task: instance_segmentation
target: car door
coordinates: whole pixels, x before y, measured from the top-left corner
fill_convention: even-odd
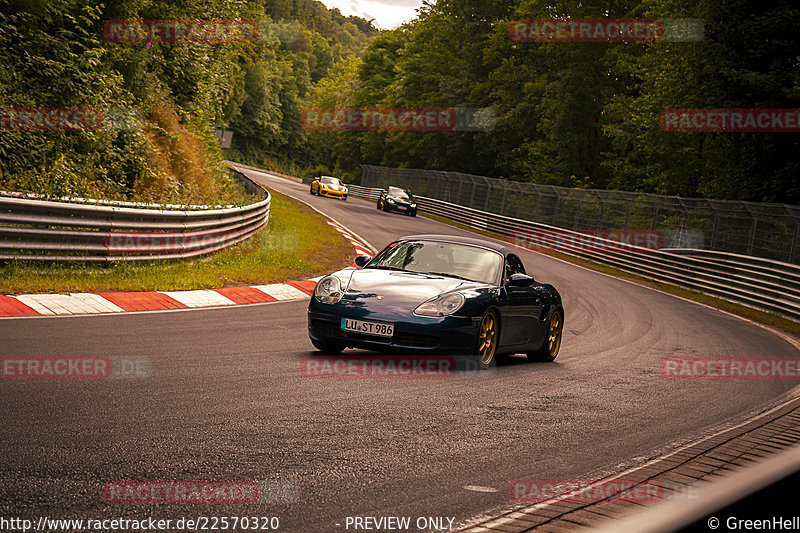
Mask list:
[[[526,274],[522,261],[514,254],[508,253],[505,260],[504,287],[507,298],[507,303],[503,318],[501,343],[505,346],[518,346],[530,344],[534,340],[539,337],[541,326],[539,319],[542,309],[542,294],[539,285],[535,283],[525,286],[516,286],[508,284],[513,274]]]

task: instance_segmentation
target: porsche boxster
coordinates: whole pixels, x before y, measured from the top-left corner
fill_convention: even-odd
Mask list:
[[[561,343],[564,314],[561,297],[552,285],[538,282],[528,275],[520,258],[505,246],[476,238],[442,235],[417,235],[404,237],[393,242],[373,257],[359,256],[355,265],[320,279],[313,292],[308,308],[308,331],[312,344],[323,353],[338,353],[347,347],[393,352],[465,354],[475,356],[481,368],[492,366],[496,357],[523,352],[531,360],[552,361],[557,356]]]
[[[313,195],[325,196],[347,200],[348,194],[348,189],[338,178],[327,176],[322,176],[314,179],[310,186],[310,194]]]

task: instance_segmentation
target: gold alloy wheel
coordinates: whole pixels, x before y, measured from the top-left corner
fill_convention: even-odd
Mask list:
[[[548,334],[548,349],[550,358],[554,359],[558,353],[560,347],[562,335],[562,329],[563,325],[560,313],[556,312],[551,319]]]
[[[497,325],[495,317],[493,313],[488,313],[482,320],[479,331],[478,344],[478,354],[483,365],[489,365],[494,357],[497,344]]]

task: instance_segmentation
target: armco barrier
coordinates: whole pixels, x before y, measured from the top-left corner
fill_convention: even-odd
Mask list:
[[[224,249],[251,237],[268,222],[271,198],[267,191],[238,171],[232,170],[237,178],[243,181],[247,191],[263,198],[256,203],[239,207],[221,207],[187,206],[191,209],[127,202],[103,201],[72,198],[53,201],[40,199],[36,195],[13,193],[0,193],[0,260],[87,261],[108,261],[170,259],[191,257]]]
[[[714,251],[681,249],[649,249],[557,227],[486,212],[422,196],[415,196],[420,211],[443,217],[474,229],[488,231],[506,237],[512,245],[531,248],[543,247],[611,266],[647,278],[695,290],[730,301],[773,312],[794,320],[800,319],[800,266],[756,257]],[[351,195],[372,199],[376,199],[382,189],[348,185]]]
[[[415,194],[502,215],[578,231],[591,228],[601,230],[615,229],[648,228],[669,234],[674,248],[700,248],[754,256],[796,264],[800,263],[800,207],[782,204],[680,197],[628,191],[571,188],[442,171],[361,165],[363,186],[380,188],[393,185],[412,190]]]
[[[736,529],[797,530],[796,514],[791,506],[781,502],[792,501],[786,496],[793,494],[800,477],[800,448],[794,446],[775,456],[733,473],[712,483],[700,486],[700,497],[694,500],[668,500],[653,507],[646,508],[621,520],[612,522],[596,531],[603,533],[664,533],[676,531],[712,531],[718,528],[722,531]],[[764,519],[765,527],[744,527],[739,518]]]

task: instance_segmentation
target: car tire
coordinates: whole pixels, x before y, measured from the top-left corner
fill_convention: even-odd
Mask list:
[[[379,202],[377,202],[376,205],[376,209],[378,210],[382,210],[382,204]]]
[[[552,312],[547,327],[547,335],[543,340],[541,348],[526,354],[530,361],[546,362],[550,362],[554,361],[559,352],[563,334],[563,329],[564,317],[563,310],[559,307]]]
[[[329,355],[335,355],[341,353],[345,347],[341,344],[337,343],[328,341],[324,341],[315,339],[310,339],[314,347],[318,350],[324,354]]]
[[[310,189],[310,193],[311,195],[315,195],[314,189],[312,186]]]
[[[417,211],[415,210],[409,212],[409,216],[414,217],[418,216],[417,215]]]
[[[498,316],[494,311],[490,310],[483,316],[479,325],[474,352],[474,356],[477,364],[478,369],[482,370],[494,367],[496,364],[496,357],[500,336],[500,326]]]

